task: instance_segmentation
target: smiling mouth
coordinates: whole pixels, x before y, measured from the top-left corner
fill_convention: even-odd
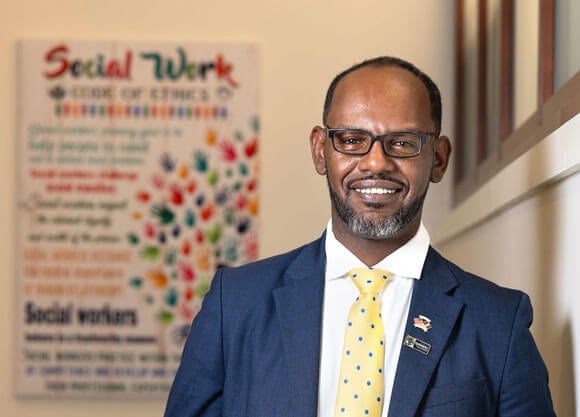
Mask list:
[[[373,176],[362,178],[360,178],[350,181],[347,185],[349,192],[355,192],[364,201],[375,204],[379,202],[382,204],[389,202],[398,195],[404,192],[406,188],[405,184],[398,180],[397,179]]]
[[[400,190],[395,189],[391,189],[374,187],[372,188],[354,188],[354,191],[358,192],[363,194],[374,195],[394,194]]]

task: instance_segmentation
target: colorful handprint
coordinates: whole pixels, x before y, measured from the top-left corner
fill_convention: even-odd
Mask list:
[[[173,211],[165,204],[157,204],[152,206],[151,210],[151,214],[163,225],[169,224],[173,222],[175,216]]]
[[[208,129],[201,143],[203,147],[192,150],[187,156],[166,151],[158,157],[157,171],[147,177],[148,184],[140,184],[134,196],[134,212],[141,213],[131,219],[137,226],[127,234],[127,239],[143,266],[143,271],[127,280],[129,288],[142,294],[143,300],[154,309],[152,315],[160,324],[176,326],[180,333],[189,329],[189,322],[199,310],[202,298],[209,289],[211,280],[216,268],[221,265],[236,265],[256,259],[258,255],[258,243],[256,229],[258,211],[257,176],[258,128],[257,119],[251,119],[251,132],[239,130],[223,135],[215,129]],[[230,140],[219,139],[224,137],[234,138]]]

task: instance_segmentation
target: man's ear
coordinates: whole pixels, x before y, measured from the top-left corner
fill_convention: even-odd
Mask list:
[[[452,149],[451,143],[448,137],[444,136],[440,136],[439,138],[435,139],[433,144],[434,148],[434,155],[433,162],[430,179],[432,183],[437,183],[441,181],[447,169]]]
[[[325,129],[319,126],[315,126],[312,130],[310,136],[310,140],[311,154],[314,165],[316,172],[320,175],[326,175],[325,151],[326,134]]]

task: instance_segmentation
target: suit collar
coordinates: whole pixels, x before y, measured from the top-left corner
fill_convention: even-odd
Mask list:
[[[409,313],[404,334],[430,345],[430,352],[426,354],[402,344],[396,375],[389,408],[388,417],[411,417],[415,415],[428,386],[464,304],[449,295],[454,288],[458,286],[458,282],[449,268],[447,263],[434,249],[430,248],[426,260],[421,279],[415,282]],[[413,325],[414,318],[424,316],[430,319],[432,327],[426,332]]]
[[[322,238],[304,247],[289,266],[283,278],[284,285],[274,290],[274,296],[284,347],[284,353],[288,367],[289,388],[292,408],[290,415],[309,417],[316,417],[318,406],[318,393],[322,311],[322,303],[324,291],[325,261],[324,234]]]

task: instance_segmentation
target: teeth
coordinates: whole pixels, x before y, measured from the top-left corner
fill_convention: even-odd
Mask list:
[[[354,189],[358,192],[365,194],[393,194],[397,191],[396,190],[380,188],[366,188],[362,189]]]

